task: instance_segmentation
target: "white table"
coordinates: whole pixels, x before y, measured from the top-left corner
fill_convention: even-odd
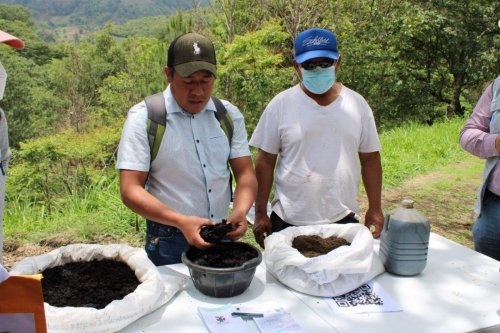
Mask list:
[[[390,296],[399,304],[403,311],[397,312],[354,314],[346,315],[334,314],[322,298],[310,296],[294,291],[284,286],[265,270],[265,263],[258,266],[255,276],[250,286],[243,294],[230,298],[213,298],[201,294],[190,281],[186,287],[164,306],[128,326],[121,332],[164,332],[185,333],[208,332],[197,312],[198,306],[212,308],[228,303],[237,304],[265,305],[270,302],[278,302],[307,332],[316,333],[346,332],[423,333],[427,332],[462,333],[488,328],[479,332],[500,332],[500,262],[469,249],[435,234],[431,233],[427,266],[421,274],[413,277],[402,277],[384,273],[376,278]],[[189,278],[188,268],[183,264],[158,267],[162,274],[181,274]],[[259,332],[253,321],[246,321],[252,330]]]

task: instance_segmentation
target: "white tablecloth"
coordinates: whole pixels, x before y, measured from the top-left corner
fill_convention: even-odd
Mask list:
[[[375,279],[402,308],[401,312],[350,314],[334,314],[322,298],[314,297],[296,292],[284,286],[265,270],[264,262],[257,268],[255,276],[250,286],[243,294],[230,298],[215,298],[206,296],[197,291],[191,282],[166,305],[128,326],[121,332],[163,332],[184,333],[208,332],[197,312],[198,306],[211,308],[228,303],[237,304],[264,305],[271,302],[278,302],[307,332],[316,333],[361,333],[365,332],[404,333],[440,333],[469,332],[489,327],[485,332],[500,332],[500,262],[469,249],[435,234],[431,233],[427,265],[421,274],[411,277],[402,277],[384,273]],[[162,274],[180,274],[189,278],[188,268],[183,264],[158,267]],[[253,321],[246,321],[253,332],[259,332]]]

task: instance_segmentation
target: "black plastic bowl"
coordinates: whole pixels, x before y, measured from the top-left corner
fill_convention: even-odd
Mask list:
[[[223,298],[235,296],[244,292],[250,285],[255,273],[256,268],[262,261],[262,255],[260,251],[252,245],[241,242],[230,242],[231,246],[240,247],[244,250],[253,252],[256,256],[244,262],[241,266],[224,268],[204,266],[197,264],[192,260],[205,251],[192,247],[183,253],[181,258],[183,263],[187,265],[189,269],[190,275],[195,287],[202,293],[208,296]]]

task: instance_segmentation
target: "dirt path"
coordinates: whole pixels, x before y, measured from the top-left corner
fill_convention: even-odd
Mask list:
[[[418,176],[406,182],[398,188],[385,189],[382,193],[382,206],[385,214],[398,207],[403,199],[412,199],[416,209],[427,217],[431,224],[431,231],[436,233],[470,248],[473,248],[472,225],[475,219],[473,211],[477,188],[481,181],[481,173],[480,168],[483,162],[477,159],[468,159],[452,167],[455,172],[448,169]],[[366,197],[359,196],[359,200],[362,211],[366,211],[367,205]]]
[[[16,241],[8,240],[4,240],[3,263],[5,268],[9,269],[13,267],[15,263],[26,257],[34,256],[50,252],[54,249],[69,244],[69,242],[47,242],[49,243],[42,242],[39,244],[20,244]]]
[[[472,249],[473,245],[471,230],[474,219],[472,208],[475,200],[475,191],[481,180],[481,175],[477,167],[483,163],[474,159],[468,159],[453,166],[452,170],[446,169],[415,177],[396,188],[384,189],[382,195],[382,206],[385,213],[389,212],[400,205],[402,199],[410,199],[414,200],[416,208],[427,217],[431,224],[431,231],[457,242]],[[57,248],[68,244],[72,241],[62,236],[57,236],[44,240],[39,244],[29,244],[21,245],[15,242],[6,240],[4,246],[4,266],[9,269],[22,258],[45,253]],[[360,195],[359,200],[362,212],[366,211],[367,205],[366,196]]]

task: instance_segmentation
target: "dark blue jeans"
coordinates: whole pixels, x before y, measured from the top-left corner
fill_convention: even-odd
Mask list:
[[[147,220],[146,239],[145,249],[149,259],[157,266],[179,263],[181,263],[181,256],[183,252],[187,250],[189,246],[184,236],[180,230],[174,227],[157,223],[149,220]]]
[[[288,223],[283,220],[273,211],[271,214],[270,218],[272,225],[272,231],[274,232],[278,232],[284,229],[293,226],[295,226]],[[357,220],[354,213],[350,213],[350,214],[335,223],[341,224],[354,223],[359,223],[359,220]]]
[[[481,209],[481,213],[474,225],[472,230],[473,234],[475,250],[481,253],[491,257],[497,260],[500,260],[500,197],[492,193],[488,190],[486,190]]]

